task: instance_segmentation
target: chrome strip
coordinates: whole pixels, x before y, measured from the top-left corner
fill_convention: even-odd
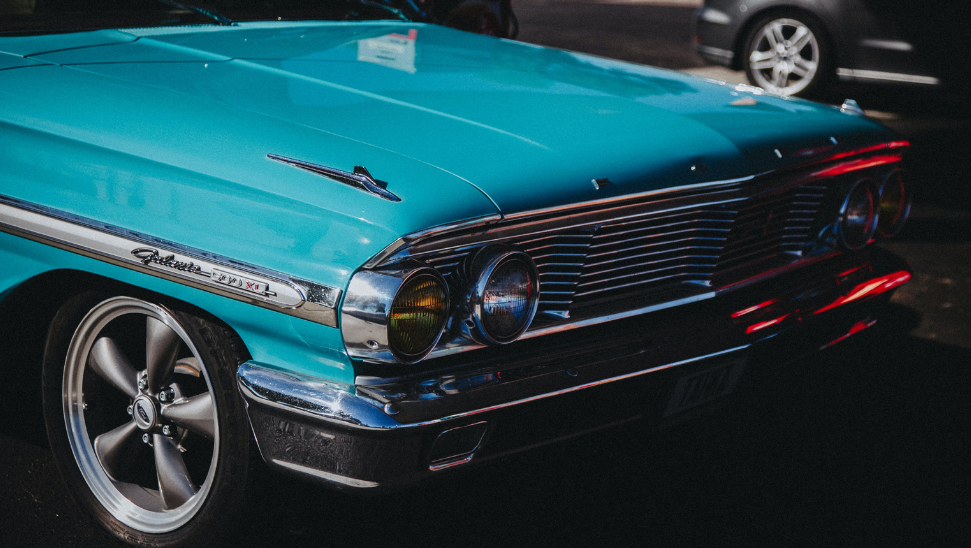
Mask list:
[[[859,43],[862,46],[871,48],[905,52],[909,52],[913,50],[913,45],[907,42],[899,40],[862,39]]]
[[[940,85],[940,80],[934,77],[895,73],[878,71],[838,68],[836,72],[841,79],[854,80],[868,80],[887,81],[929,85]]]
[[[698,14],[698,19],[712,24],[725,25],[731,24],[732,20],[730,16],[726,12],[708,7],[702,7]],[[713,49],[720,49],[718,48],[710,48]]]
[[[654,190],[645,192],[570,204],[566,205],[528,211],[503,216],[503,221],[513,221],[526,218],[560,214],[567,214],[574,210],[600,207],[627,202],[636,203],[646,198],[682,192],[693,192],[700,189],[720,187],[746,182],[761,176],[761,174],[732,179],[708,182]]]
[[[735,53],[730,50],[702,45],[696,45],[696,48],[699,53],[703,53],[713,57],[717,57],[726,61],[729,62],[733,61]]]
[[[631,378],[744,350],[752,345],[746,345],[603,379],[555,391],[415,423],[398,423],[377,407],[378,403],[335,388],[321,380],[303,380],[254,362],[241,364],[237,372],[239,386],[244,397],[253,402],[296,413],[303,416],[355,429],[378,430],[396,430],[427,426],[498,410]],[[328,402],[321,408],[320,401]],[[348,404],[342,407],[339,403]]]
[[[0,231],[22,237],[61,249],[245,302],[333,327],[337,326],[336,306],[342,290],[287,276],[278,272],[251,265],[186,246],[17,199],[0,195]]]
[[[525,332],[519,339],[527,339],[595,325],[679,306],[701,301],[716,297],[720,292],[711,292],[630,310],[604,316],[599,316],[570,322],[567,315],[565,319],[567,322],[540,328],[534,328]],[[429,359],[456,354],[484,347],[485,345],[474,343],[464,339],[460,339],[433,350],[425,359]]]
[[[393,255],[401,248],[429,238],[459,230],[482,227],[497,223],[503,219],[501,215],[495,214],[434,227],[407,235],[394,241],[364,265],[363,269],[373,269],[380,265],[388,258]]]
[[[274,154],[267,154],[267,158],[323,176],[330,179],[359,189],[389,201],[400,202],[400,198],[383,187],[387,185],[382,185],[371,176],[367,169],[361,166],[355,166],[353,172],[348,172],[312,163],[285,157]]]
[[[276,459],[271,459],[272,464],[278,466],[300,473],[320,478],[329,482],[333,482],[359,488],[372,488],[381,486],[376,482],[346,477],[293,463]]]

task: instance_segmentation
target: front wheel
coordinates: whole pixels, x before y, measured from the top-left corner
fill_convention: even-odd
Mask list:
[[[832,72],[830,65],[828,46],[821,31],[816,24],[804,16],[795,14],[785,17],[774,16],[762,20],[754,25],[746,40],[743,58],[743,65],[750,82],[773,94],[786,96],[793,95],[806,96],[818,92],[827,84]]]
[[[249,463],[249,434],[243,406],[235,388],[235,367],[245,359],[245,349],[231,331],[212,322],[139,299],[86,293],[72,298],[57,313],[49,331],[44,360],[44,403],[46,423],[53,455],[71,493],[86,512],[116,539],[138,546],[201,546],[218,539],[229,527],[242,499]]]

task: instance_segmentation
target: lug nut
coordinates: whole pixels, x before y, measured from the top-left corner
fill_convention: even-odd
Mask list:
[[[158,396],[159,401],[162,402],[166,402],[168,399],[168,393],[165,391],[161,391]]]
[[[168,436],[172,436],[176,434],[176,428],[169,425],[166,425],[162,427],[162,431],[163,435]]]
[[[142,437],[142,439],[143,443],[148,444],[150,444],[150,438],[148,434],[146,433],[144,433]]]
[[[143,377],[138,380],[138,385],[139,389],[144,390],[147,388],[147,381],[145,377]]]
[[[127,414],[131,416],[132,414],[133,416],[133,405],[129,405],[127,408]]]

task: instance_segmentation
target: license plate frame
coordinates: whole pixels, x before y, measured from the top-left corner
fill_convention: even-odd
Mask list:
[[[683,376],[676,383],[662,417],[666,418],[704,405],[723,398],[732,393],[735,389],[748,361],[748,356],[739,356],[734,358]]]

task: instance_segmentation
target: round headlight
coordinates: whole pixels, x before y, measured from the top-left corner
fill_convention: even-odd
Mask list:
[[[910,209],[910,196],[905,187],[903,171],[895,170],[886,177],[880,188],[879,210],[877,230],[882,237],[891,237],[900,232],[909,215]]]
[[[475,325],[470,332],[477,341],[489,344],[505,344],[517,339],[528,327],[536,312],[539,300],[538,272],[531,258],[525,253],[497,248],[487,249],[478,254],[472,262],[473,284],[469,298],[469,302]]]
[[[411,363],[419,360],[432,350],[441,335],[448,316],[449,308],[448,292],[443,279],[429,269],[419,271],[404,282],[393,300],[388,318],[388,342],[394,355],[402,362]]]
[[[853,185],[844,202],[840,212],[839,232],[841,241],[845,247],[852,250],[861,249],[872,239],[877,224],[876,195],[876,185],[871,179],[865,178],[858,181]]]

